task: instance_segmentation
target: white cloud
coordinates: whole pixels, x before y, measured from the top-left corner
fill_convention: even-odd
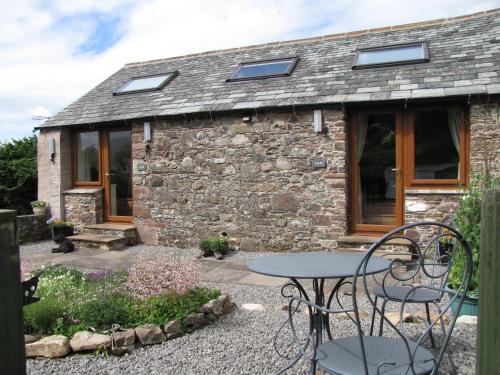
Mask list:
[[[391,25],[470,13],[500,6],[500,1],[464,0],[422,0],[418,1],[376,0],[362,0],[355,2],[344,0],[238,0],[192,0],[188,1],[140,0],[80,0],[76,1],[58,0],[16,0],[15,6],[3,7],[0,16],[0,48],[2,55],[0,63],[0,141],[29,135],[36,122],[31,119],[34,109],[43,109],[48,113],[55,113],[89,90],[126,63],[212,50],[347,31]],[[79,51],[79,47],[93,36],[101,16],[119,19],[112,30],[122,36],[115,44],[101,53]]]

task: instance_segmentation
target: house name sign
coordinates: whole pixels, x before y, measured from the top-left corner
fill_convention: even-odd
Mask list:
[[[313,168],[326,168],[326,166],[327,164],[325,159],[321,158],[317,158],[312,160],[311,164]]]

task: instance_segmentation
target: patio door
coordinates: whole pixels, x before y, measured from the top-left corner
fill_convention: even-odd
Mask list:
[[[351,197],[350,201],[351,211],[351,229],[355,232],[387,232],[403,223],[403,196],[402,161],[403,138],[402,115],[401,111],[396,110],[369,110],[353,112],[351,118],[351,134],[350,138],[351,160]]]
[[[102,166],[104,178],[103,184],[104,186],[105,204],[104,211],[106,221],[119,221],[128,222],[132,221],[133,207],[132,184],[132,168],[131,145],[131,129],[112,129],[104,131],[102,135],[103,153],[102,157],[103,161]]]

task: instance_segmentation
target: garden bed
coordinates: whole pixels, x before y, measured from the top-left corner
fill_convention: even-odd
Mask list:
[[[104,270],[89,272],[63,267],[51,266],[32,272],[41,276],[37,292],[40,301],[24,307],[25,333],[41,339],[26,345],[27,356],[61,357],[71,352],[103,350],[118,354],[131,351],[136,344],[147,345],[158,343],[174,338],[215,321],[230,310],[232,306],[229,296],[215,289],[200,288],[198,285],[201,268],[199,261],[193,259],[170,257],[156,257],[158,258],[137,263],[129,271],[114,271]]]

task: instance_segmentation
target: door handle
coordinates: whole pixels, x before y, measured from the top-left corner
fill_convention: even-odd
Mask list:
[[[396,172],[396,178],[399,179],[400,177],[400,170],[399,165],[397,168],[393,168],[390,170]]]

